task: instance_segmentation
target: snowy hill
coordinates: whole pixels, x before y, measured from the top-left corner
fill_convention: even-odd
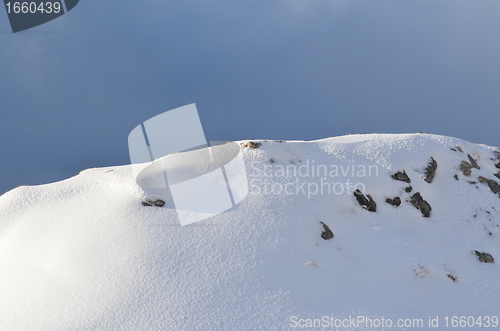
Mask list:
[[[451,323],[464,315],[472,329],[495,329],[500,315],[500,171],[500,149],[474,144],[455,138],[425,134],[399,135],[352,135],[307,142],[254,140],[241,142],[250,191],[244,201],[228,211],[198,223],[181,226],[169,197],[142,190],[136,183],[129,166],[85,170],[73,178],[47,185],[17,188],[0,197],[0,330],[279,330],[341,325],[340,330],[385,330],[390,320],[392,327],[423,323],[418,329],[453,329]],[[167,203],[162,207],[144,206],[143,201],[162,199]],[[434,326],[437,319],[440,328],[429,328],[429,318]]]

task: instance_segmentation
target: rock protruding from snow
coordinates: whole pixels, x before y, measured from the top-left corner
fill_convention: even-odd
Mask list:
[[[497,161],[498,161],[495,165],[496,168],[499,169],[500,169],[500,153],[499,151],[495,151],[494,153]],[[495,176],[500,179],[500,172],[498,172]]]
[[[469,154],[467,155],[472,168],[474,168],[480,170],[481,168],[478,164],[476,160]]]
[[[410,202],[418,209],[420,210],[423,216],[427,218],[430,217],[430,213],[432,209],[429,203],[425,200],[424,200],[419,192],[416,192],[411,198]]]
[[[472,158],[470,154],[466,155],[468,156],[469,162],[467,161],[462,161],[460,165],[460,170],[462,171],[463,175],[468,176],[471,174],[472,170],[472,168],[479,169],[477,170],[481,169],[476,160]]]
[[[393,206],[397,207],[401,205],[401,201],[400,197],[396,197],[392,199],[391,198],[387,198],[386,201],[389,204]]]
[[[366,196],[358,189],[354,191],[354,195],[360,205],[361,206],[365,209],[371,212],[376,212],[376,204],[372,197],[368,194]]]
[[[465,161],[462,161],[460,165],[460,170],[461,170],[463,175],[468,176],[470,176],[472,170],[472,166],[469,162]]]
[[[328,240],[334,237],[334,235],[330,228],[325,223],[321,222],[320,222],[323,226],[324,230],[321,234],[321,236],[324,240]]]
[[[478,179],[480,183],[487,184],[492,192],[496,194],[500,197],[500,184],[494,180],[491,180],[481,176],[479,176]]]
[[[427,183],[431,183],[435,175],[438,165],[434,158],[432,156],[431,159],[425,171],[425,174],[424,179]]]
[[[412,182],[404,170],[402,171],[404,172],[398,172],[393,175],[392,176],[393,179],[401,181],[408,183]]]
[[[162,199],[158,199],[156,200],[147,200],[142,202],[142,205],[145,206],[150,206],[163,207],[165,205],[165,201],[161,200]]]
[[[478,258],[480,262],[487,263],[494,263],[494,259],[492,255],[491,254],[477,251],[475,251],[475,253]]]
[[[254,149],[259,147],[263,144],[257,142],[253,142],[251,141],[246,143],[245,143],[241,145],[242,148],[246,148],[249,147]]]

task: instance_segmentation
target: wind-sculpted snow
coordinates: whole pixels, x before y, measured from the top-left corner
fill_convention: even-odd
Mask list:
[[[453,316],[471,316],[498,323],[500,290],[500,198],[494,191],[500,160],[498,148],[470,143],[456,138],[425,134],[399,135],[350,135],[309,142],[260,140],[238,142],[242,149],[247,172],[249,194],[239,205],[221,214],[197,223],[181,227],[169,192],[142,191],[136,183],[130,166],[90,169],[62,182],[32,187],[20,187],[0,196],[0,330],[16,331],[101,330],[281,330],[313,326],[345,330],[376,330],[397,329],[397,325],[422,324],[418,329],[450,329]],[[361,205],[353,192],[357,189],[377,205],[370,211]],[[429,328],[437,319],[440,328]]]

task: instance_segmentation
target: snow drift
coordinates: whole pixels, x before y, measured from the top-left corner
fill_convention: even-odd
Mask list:
[[[227,212],[188,226],[180,226],[169,195],[141,189],[136,183],[129,166],[85,170],[75,177],[54,184],[17,188],[0,197],[0,330],[279,330],[303,327],[333,327],[333,322],[364,317],[376,324],[383,319],[386,325],[344,324],[341,330],[388,329],[388,319],[393,328],[410,329],[410,323],[423,323],[419,329],[429,329],[429,321],[437,318],[441,330],[456,316],[491,319],[500,315],[500,269],[498,261],[500,257],[500,197],[495,185],[499,182],[500,153],[496,147],[473,144],[456,138],[425,134],[353,135],[308,142],[259,140],[241,142],[250,190],[245,200]],[[376,208],[372,211],[353,193],[356,188]],[[166,202],[163,207],[145,206],[141,203],[156,198]],[[426,216],[423,201],[431,208]]]

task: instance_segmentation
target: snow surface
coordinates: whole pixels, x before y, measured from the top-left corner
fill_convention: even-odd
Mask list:
[[[456,138],[425,134],[343,136],[308,142],[285,142],[258,140],[263,146],[243,149],[251,190],[246,199],[231,210],[195,224],[180,226],[175,210],[169,199],[163,208],[142,206],[143,199],[163,197],[143,190],[135,183],[130,166],[89,169],[70,179],[47,185],[17,188],[0,197],[0,330],[275,330],[294,329],[292,319],[320,319],[324,316],[339,318],[363,316],[374,319],[422,319],[427,330],[429,317],[439,317],[439,330],[446,330],[444,318],[455,316],[500,316],[500,198],[478,180],[478,176],[495,180],[496,147],[473,144]],[[276,193],[288,183],[305,182],[313,187],[322,181],[361,183],[377,204],[377,212],[370,212],[360,207],[352,193],[330,194]],[[281,176],[279,170],[288,166],[305,164],[311,170],[313,165],[335,166],[345,170],[349,166],[378,168],[378,175],[366,176]],[[408,200],[417,191],[432,205],[431,217],[425,218]],[[471,176],[464,176],[459,169],[460,162],[468,160],[467,153],[477,160],[481,169],[472,169]],[[431,156],[438,162],[438,168],[431,184],[422,179]],[[411,179],[412,193],[403,191],[408,184],[391,178],[392,173],[405,170]],[[497,261],[493,263],[480,263],[474,250],[491,254]],[[327,224],[336,236],[330,240],[321,238],[323,227],[320,222]],[[341,330],[383,330],[388,328],[352,325]],[[384,199],[401,197],[401,207],[390,206]],[[264,192],[264,179],[276,192]]]

